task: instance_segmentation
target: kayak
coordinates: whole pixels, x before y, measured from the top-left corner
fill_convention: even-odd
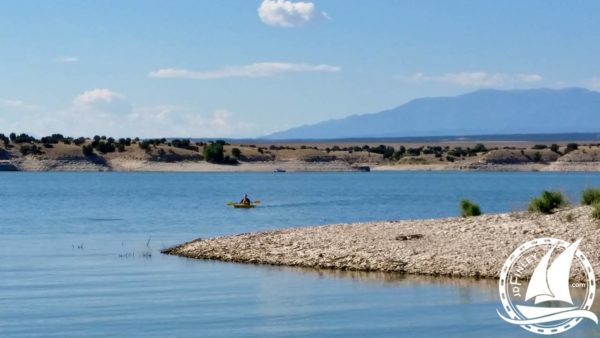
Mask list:
[[[253,208],[257,205],[255,204],[243,204],[235,203],[237,204],[233,204],[231,205],[235,208]]]
[[[232,206],[235,208],[253,208],[262,202],[259,200],[255,200],[250,203],[251,204],[238,203],[232,202],[228,202],[227,205]]]

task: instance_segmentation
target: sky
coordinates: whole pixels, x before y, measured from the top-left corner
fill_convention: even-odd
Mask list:
[[[450,96],[485,88],[505,89],[582,87],[600,91],[600,1],[480,1],[320,0],[304,1],[272,0],[138,0],[66,1],[0,0],[0,133],[23,132],[38,136],[56,133],[72,136],[107,135],[117,137],[255,137],[301,125],[392,108],[419,97]]]

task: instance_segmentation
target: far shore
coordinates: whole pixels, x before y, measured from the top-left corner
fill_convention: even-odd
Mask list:
[[[600,172],[600,144],[564,142],[535,144],[531,142],[465,141],[461,142],[403,143],[373,144],[324,142],[316,143],[230,144],[224,141],[195,142],[189,139],[116,139],[97,136],[93,138],[70,138],[57,134],[39,139],[34,138],[26,134],[11,134],[10,138],[0,134],[0,171],[112,171],[197,172],[324,172],[373,171],[587,171]]]
[[[342,270],[387,272],[442,276],[486,278],[498,278],[503,263],[516,248],[527,241],[543,237],[551,237],[571,241],[583,238],[580,248],[586,255],[596,271],[600,271],[600,223],[591,217],[592,207],[581,206],[562,210],[550,215],[525,212],[517,212],[485,215],[476,217],[396,221],[384,221],[349,224],[339,224],[268,231],[196,240],[163,250],[167,254],[198,259],[218,260],[231,262]]]

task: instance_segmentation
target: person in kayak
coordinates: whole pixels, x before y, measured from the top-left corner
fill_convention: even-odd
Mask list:
[[[247,194],[245,194],[243,198],[240,202],[240,204],[246,205],[250,205],[251,203],[251,202]]]

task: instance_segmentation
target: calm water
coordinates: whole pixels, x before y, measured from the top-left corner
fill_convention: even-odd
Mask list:
[[[453,336],[458,337],[509,336],[525,337],[531,335],[500,320],[495,312],[499,305],[496,282],[415,277],[384,274],[348,273],[256,266],[193,260],[161,255],[159,249],[193,238],[284,227],[340,222],[386,219],[428,218],[457,215],[457,203],[463,196],[478,201],[486,213],[523,209],[530,198],[545,188],[560,189],[576,201],[578,193],[586,186],[600,186],[600,174],[582,173],[410,173],[227,174],[198,173],[0,173],[0,337],[32,337],[110,336],[179,337],[201,336],[210,337],[364,337],[403,336],[412,337]],[[230,209],[224,203],[240,198],[244,192],[263,201],[260,208],[249,210]],[[600,336],[599,328],[583,322],[566,336]]]

